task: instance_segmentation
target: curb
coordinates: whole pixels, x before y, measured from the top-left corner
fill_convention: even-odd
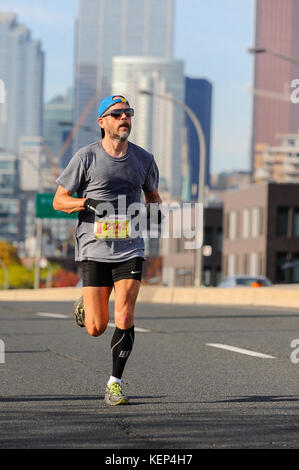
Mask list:
[[[299,289],[290,287],[231,288],[217,288],[213,287],[201,288],[197,288],[150,286],[146,286],[142,285],[138,297],[138,302],[151,303],[176,304],[187,304],[198,305],[202,304],[219,305],[260,306],[274,307],[299,308]],[[67,287],[65,288],[25,289],[0,291],[0,301],[75,301],[82,293],[82,287]],[[112,291],[111,301],[114,297]]]

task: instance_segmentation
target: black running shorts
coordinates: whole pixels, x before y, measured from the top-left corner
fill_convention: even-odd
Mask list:
[[[141,282],[142,270],[142,266],[144,259],[141,257],[136,257],[125,261],[119,262],[99,262],[91,260],[85,260],[81,262],[82,270],[83,287],[91,286],[96,287],[113,286],[114,283],[122,279],[135,279]]]

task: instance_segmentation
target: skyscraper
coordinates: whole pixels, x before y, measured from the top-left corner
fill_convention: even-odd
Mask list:
[[[67,164],[71,156],[70,148],[63,156],[62,154],[60,161],[56,160],[58,156],[63,144],[72,128],[72,109],[71,90],[70,90],[64,95],[57,95],[45,104],[44,109],[44,142],[51,152],[53,156],[52,160],[54,160],[57,165],[64,168]]]
[[[20,202],[17,197],[17,157],[15,154],[0,150],[0,240],[5,240],[11,242],[16,240],[18,232]]]
[[[299,77],[299,66],[277,57],[268,52],[255,55],[253,120],[252,143],[251,168],[253,171],[255,152],[261,152],[265,145],[279,145],[278,134],[286,134],[298,132],[299,126],[299,106],[290,102],[291,87],[291,81]],[[299,0],[258,0],[255,5],[256,15],[255,47],[268,49],[299,60]]]
[[[24,25],[18,23],[16,14],[12,13],[0,13],[0,79],[3,81],[6,93],[6,98],[1,114],[0,139],[0,147],[12,152],[17,152],[19,145],[19,138],[22,136],[42,136],[43,79],[44,55],[39,41],[31,39],[30,32]]]
[[[164,95],[182,102],[184,101],[184,65],[182,61],[155,57],[120,56],[113,58],[112,93],[119,93],[129,97],[130,103],[134,108],[136,116],[133,120],[132,132],[130,136],[131,141],[153,153],[158,165],[162,184],[172,197],[181,198],[181,161],[182,133],[184,114],[182,108],[158,97],[139,94],[141,90],[146,90],[154,94]]]
[[[173,50],[173,25],[174,11],[173,0],[79,0],[79,11],[76,29],[76,37],[74,111],[74,123],[80,118],[86,128],[79,130],[73,140],[73,151],[97,138],[92,133],[97,131],[96,112],[100,100],[111,92],[112,67],[112,58],[116,56],[125,55],[148,56],[168,58],[172,58]]]
[[[212,83],[205,79],[193,78],[186,77],[185,82],[185,103],[196,115],[201,125],[204,134],[206,147],[205,181],[205,185],[209,185],[210,177],[210,151],[211,129],[212,99]],[[193,124],[189,117],[185,114],[185,120],[187,131],[186,139],[187,147],[187,170],[185,175],[184,190],[182,196],[184,200],[197,200],[198,196],[198,188],[200,164],[200,149],[199,140]]]

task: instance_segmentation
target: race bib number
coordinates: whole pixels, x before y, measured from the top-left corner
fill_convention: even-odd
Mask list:
[[[95,221],[94,228],[95,239],[125,239],[130,238],[131,230],[131,221],[124,216],[117,216],[109,216]]]

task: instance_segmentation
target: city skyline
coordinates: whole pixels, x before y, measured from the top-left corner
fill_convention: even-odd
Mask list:
[[[252,59],[245,49],[253,43],[254,17],[254,0],[244,0],[241,5],[237,0],[229,0],[222,5],[216,0],[208,2],[189,0],[175,0],[174,58],[185,62],[185,75],[194,78],[206,78],[213,84],[214,90],[212,107],[211,172],[229,171],[235,169],[249,169],[250,155],[251,116],[252,96],[248,91],[252,86]],[[36,0],[2,0],[1,11],[16,11],[19,22],[24,23],[31,31],[33,38],[41,40],[45,54],[45,102],[60,93],[64,93],[73,82],[74,46],[74,22],[77,16],[77,2],[68,0],[62,2],[45,0],[41,7]]]
[[[132,0],[128,1],[118,0],[79,0],[78,17],[76,21],[75,46],[74,89],[74,109],[73,114],[75,123],[84,116],[84,126],[87,126],[88,130],[83,127],[79,128],[73,139],[72,146],[73,152],[90,143],[91,139],[97,138],[98,132],[98,126],[95,118],[99,105],[103,98],[112,94],[112,69],[113,59],[117,56],[161,57],[172,58],[173,54],[173,48],[174,0]],[[128,90],[113,91],[117,93],[128,95]],[[133,96],[128,96],[133,105]],[[120,26],[115,28],[115,23]]]
[[[156,94],[171,96],[182,102],[184,101],[184,62],[158,57],[115,56],[113,60],[112,79],[112,93],[129,94],[133,102],[138,118],[132,127],[132,141],[154,154],[160,172],[160,191],[166,190],[173,197],[181,197],[182,181],[182,132],[177,131],[184,128],[184,113],[182,109],[166,101],[154,96],[150,96],[138,93],[140,89]]]
[[[43,131],[42,126],[42,118],[44,75],[44,54],[41,42],[37,40],[33,40],[30,34],[30,30],[23,24],[18,22],[17,15],[13,13],[0,13],[0,77],[3,81],[5,85],[6,102],[1,110],[0,143],[0,147],[12,152],[18,152],[19,142],[20,137],[25,136],[41,136]],[[24,112],[27,116],[24,120]]]

